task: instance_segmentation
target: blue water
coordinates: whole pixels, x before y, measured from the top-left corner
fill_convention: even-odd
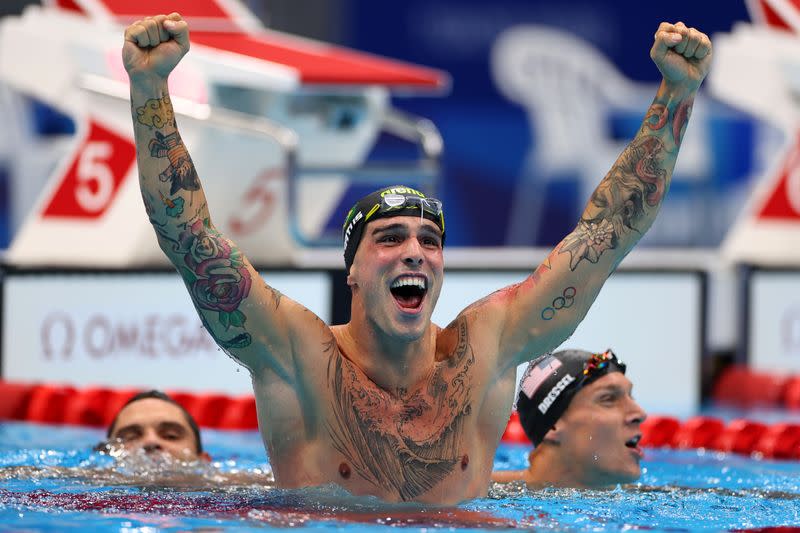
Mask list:
[[[260,474],[270,471],[258,433],[204,431],[204,445],[215,460],[211,465],[182,466],[185,471],[161,473],[128,470],[108,456],[92,452],[91,447],[103,438],[102,431],[83,428],[42,426],[24,423],[0,423],[0,530],[49,531],[110,531],[149,533],[159,531],[241,531],[296,528],[307,530],[386,530],[390,527],[402,527],[406,530],[466,531],[516,528],[564,531],[618,531],[642,528],[655,531],[740,530],[779,526],[800,526],[800,463],[759,460],[709,452],[648,450],[640,484],[606,491],[553,490],[529,491],[519,484],[493,486],[488,498],[470,501],[454,508],[389,507],[371,498],[353,498],[334,486],[290,491],[261,485],[218,483],[213,476],[240,472]],[[495,468],[525,468],[528,447],[502,444],[495,457]],[[37,467],[12,477],[7,474],[20,466]]]

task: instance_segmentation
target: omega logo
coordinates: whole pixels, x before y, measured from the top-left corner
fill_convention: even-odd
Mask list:
[[[97,312],[85,319],[79,319],[61,311],[48,314],[43,320],[40,329],[42,352],[45,359],[71,359],[82,353],[93,359],[100,360],[123,356],[158,358],[162,357],[181,358],[213,355],[217,352],[216,344],[200,323],[199,318],[175,313],[167,315],[150,314],[131,319],[123,319]]]

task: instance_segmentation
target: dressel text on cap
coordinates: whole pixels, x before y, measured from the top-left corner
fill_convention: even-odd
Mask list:
[[[553,403],[568,385],[575,381],[575,378],[570,374],[566,374],[555,385],[544,399],[538,406],[539,411],[543,414],[545,414]]]

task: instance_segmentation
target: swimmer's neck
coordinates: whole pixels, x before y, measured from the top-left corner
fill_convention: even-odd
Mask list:
[[[573,469],[576,465],[563,462],[562,457],[552,445],[543,443],[529,453],[529,466],[522,476],[529,489],[535,489],[569,487],[583,488],[580,483],[576,484],[578,480]]]
[[[364,320],[355,319],[346,324],[332,328],[340,350],[344,356],[356,365],[375,385],[393,394],[399,389],[412,390],[430,375],[436,360],[436,333],[439,328],[430,322],[420,337],[412,340],[400,339],[386,335]]]
[[[563,454],[558,452],[557,445],[543,443],[529,454],[529,466],[521,476],[528,488],[534,490],[548,488],[572,488],[598,490],[612,489],[617,485],[597,481],[593,484],[587,477],[587,473],[582,470],[579,464]]]

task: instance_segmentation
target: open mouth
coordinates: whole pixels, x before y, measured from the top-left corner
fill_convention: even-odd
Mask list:
[[[402,309],[410,311],[419,310],[427,290],[427,283],[425,278],[420,276],[402,276],[395,280],[392,284],[390,288],[391,293]]]
[[[639,443],[641,439],[641,435],[638,435],[634,437],[625,442],[625,446],[632,449],[637,449]]]

